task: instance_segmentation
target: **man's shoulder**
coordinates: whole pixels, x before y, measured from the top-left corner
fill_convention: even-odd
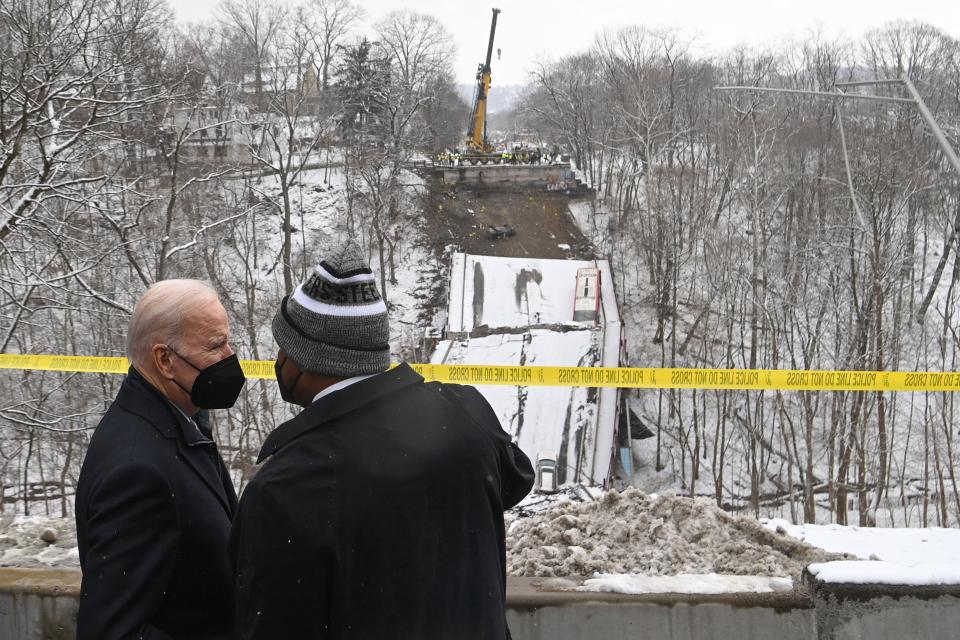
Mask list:
[[[77,490],[77,505],[81,512],[89,493],[99,491],[104,484],[117,488],[127,482],[133,482],[149,493],[152,487],[163,487],[169,478],[169,463],[174,457],[168,440],[162,438],[149,422],[139,415],[127,411],[115,402],[106,412],[92,435],[82,463]]]
[[[163,416],[149,416],[132,409],[128,406],[115,400],[106,411],[92,434],[85,456],[83,467],[89,471],[93,468],[114,468],[118,460],[137,461],[163,466],[164,461],[171,459],[170,450],[173,442],[164,436],[162,429],[157,427],[157,423]]]
[[[431,382],[423,385],[438,396],[443,398],[452,403],[460,409],[472,414],[480,413],[484,418],[489,417],[488,412],[492,413],[492,407],[479,390],[472,386],[452,383]]]
[[[442,398],[455,408],[453,409],[470,422],[479,426],[483,432],[502,442],[506,437],[509,441],[509,436],[504,432],[499,418],[493,407],[480,391],[473,386],[450,383],[443,383],[434,382],[423,385],[432,390],[436,396]]]
[[[308,504],[316,506],[335,500],[338,486],[347,470],[333,457],[317,456],[311,461],[302,441],[279,451],[255,467],[253,475],[246,484],[240,497],[240,504],[250,509],[277,514],[302,511]]]
[[[289,476],[299,468],[305,475],[316,475],[335,468],[341,460],[337,454],[342,445],[337,423],[332,423],[303,431],[296,437],[264,458],[256,467],[256,472],[251,482],[267,483],[273,481],[275,475]]]
[[[158,439],[160,435],[154,425],[159,418],[155,417],[150,418],[115,400],[106,411],[95,429],[91,442],[91,448],[97,441],[109,441],[113,443],[126,441],[151,440]]]

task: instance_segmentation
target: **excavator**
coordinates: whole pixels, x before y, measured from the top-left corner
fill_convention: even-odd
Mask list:
[[[468,130],[465,150],[461,157],[462,161],[472,164],[505,163],[531,163],[540,161],[540,150],[523,147],[498,151],[487,141],[486,128],[487,104],[491,82],[491,62],[498,16],[501,10],[493,7],[489,39],[485,62],[479,64],[476,77],[477,83],[474,96],[473,109]]]

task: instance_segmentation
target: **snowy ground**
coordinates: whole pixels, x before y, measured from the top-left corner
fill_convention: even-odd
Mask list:
[[[829,525],[793,524],[781,519],[760,520],[767,529],[785,533],[825,550],[840,553],[848,553],[864,560],[881,560],[909,564],[914,564],[931,561],[960,564],[960,530],[941,528],[869,528],[853,526]]]
[[[51,567],[70,568],[79,566],[79,561],[75,529],[72,519],[55,518],[40,516],[5,516],[0,516],[0,567],[21,567],[36,568]]]
[[[924,585],[960,585],[960,530],[941,528],[866,528],[835,525],[794,525],[782,519],[761,520],[768,529],[784,533],[826,550],[838,553],[848,553],[862,560],[811,564],[808,570],[822,582],[864,584]]]

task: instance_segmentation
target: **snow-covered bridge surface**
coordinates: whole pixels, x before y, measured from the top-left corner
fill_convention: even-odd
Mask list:
[[[448,326],[449,332],[470,332],[478,328],[487,327],[491,330],[507,328],[514,329],[546,324],[561,325],[576,329],[591,328],[589,324],[572,322],[577,269],[597,266],[603,274],[602,281],[609,281],[611,274],[606,260],[590,261],[542,259],[523,257],[497,257],[455,253],[452,258]],[[608,316],[604,321],[620,321],[614,303],[609,310],[604,306]]]
[[[447,338],[439,343],[430,362],[454,364],[557,366],[619,366],[621,327],[608,262],[494,257],[456,253],[452,259],[447,331]],[[542,450],[557,454],[559,483],[603,483],[608,479],[615,450],[615,430],[617,419],[617,390],[574,387],[524,387],[484,385],[478,388],[493,406],[502,423],[533,461]],[[596,268],[601,272],[601,309],[597,323],[572,321],[577,269]]]

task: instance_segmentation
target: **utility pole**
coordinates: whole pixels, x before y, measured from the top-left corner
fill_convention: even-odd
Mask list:
[[[960,175],[960,160],[952,146],[947,139],[945,134],[939,126],[915,87],[905,73],[900,79],[916,103],[921,115],[927,123],[939,145],[956,172]]]
[[[900,78],[840,83],[835,83],[836,92],[830,92],[762,87],[744,86],[717,86],[714,90],[723,91],[742,91],[760,93],[775,93],[805,95],[827,97],[836,100],[857,99],[890,102],[911,103],[915,105],[929,128],[941,149],[960,178],[960,159],[910,79],[905,73]],[[853,93],[846,93],[844,89],[861,86],[898,85],[904,86],[911,98],[864,95]]]

